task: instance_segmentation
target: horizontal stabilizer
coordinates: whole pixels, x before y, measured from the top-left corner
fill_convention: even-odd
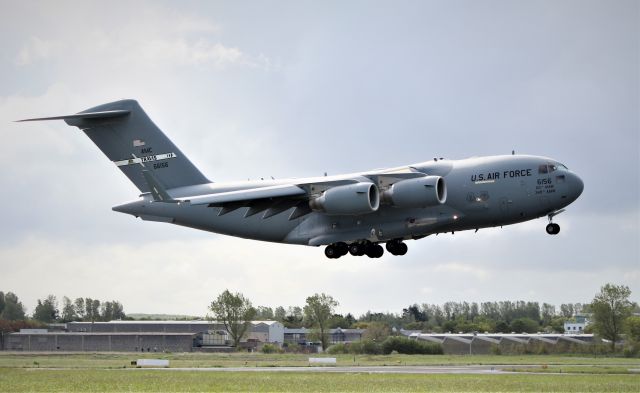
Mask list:
[[[109,110],[107,111],[93,112],[77,113],[79,114],[67,115],[50,117],[36,118],[18,120],[15,122],[41,121],[52,120],[63,120],[86,119],[101,119],[122,117],[130,114],[130,110]]]

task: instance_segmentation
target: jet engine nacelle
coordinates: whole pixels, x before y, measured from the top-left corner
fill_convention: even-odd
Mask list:
[[[383,193],[383,200],[387,203],[400,208],[418,208],[432,206],[445,203],[447,195],[447,190],[444,178],[437,176],[428,176],[418,178],[399,181],[393,185]]]
[[[323,192],[322,195],[309,201],[309,205],[313,210],[325,212],[330,215],[359,215],[374,212],[378,209],[380,201],[379,192],[377,186],[372,183],[361,182],[354,184],[333,187]]]

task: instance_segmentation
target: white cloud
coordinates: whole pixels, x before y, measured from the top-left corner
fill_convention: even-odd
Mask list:
[[[49,40],[42,39],[38,37],[31,37],[18,53],[14,61],[17,66],[26,66],[38,61],[45,61],[51,57],[54,53],[59,52],[63,49],[64,45],[63,43]]]
[[[461,263],[453,262],[449,262],[445,264],[439,264],[434,267],[434,271],[437,273],[449,273],[455,276],[466,276],[470,276],[475,279],[484,280],[490,278],[490,274],[485,270],[477,266]]]
[[[203,314],[209,301],[224,288],[239,290],[259,305],[300,305],[314,292],[328,292],[341,302],[340,310],[358,313],[370,308],[398,312],[409,303],[527,298],[554,303],[588,300],[604,282],[627,283],[638,292],[640,210],[638,206],[638,26],[636,14],[601,5],[556,10],[543,32],[538,28],[540,5],[514,5],[493,14],[480,7],[452,8],[427,4],[376,8],[341,7],[341,19],[330,6],[310,7],[291,4],[287,10],[257,5],[251,8],[193,2],[164,8],[156,3],[49,3],[15,2],[0,14],[0,37],[5,61],[0,62],[0,117],[4,122],[0,203],[6,224],[0,230],[0,260],[6,268],[0,276],[0,290],[14,290],[30,306],[47,294],[120,299],[128,311],[168,311]],[[273,175],[277,177],[338,173],[416,162],[441,155],[453,158],[512,151],[557,156],[585,178],[585,194],[556,220],[563,226],[560,235],[551,238],[544,233],[545,218],[508,227],[441,235],[410,242],[406,257],[325,259],[321,249],[240,240],[176,226],[144,222],[110,211],[111,206],[136,197],[136,190],[81,132],[61,122],[11,123],[15,119],[71,113],[120,98],[137,98],[151,117],[212,180],[237,180]],[[471,20],[473,25],[458,28],[452,21]],[[615,157],[615,177],[607,157]],[[424,15],[439,15],[425,23]],[[598,40],[573,39],[586,35]]]
[[[216,36],[221,29],[206,19],[190,15],[175,16],[173,11],[150,7],[150,19],[140,20],[133,15],[119,25],[106,28],[100,24],[96,25],[81,21],[70,30],[64,30],[45,38],[34,36],[29,37],[15,56],[15,65],[25,66],[40,62],[59,63],[71,58],[82,64],[90,63],[109,70],[114,66],[130,69],[134,68],[147,69],[183,66],[199,66],[223,69],[232,66],[243,66],[270,70],[275,67],[268,57],[261,53],[254,56],[244,53],[240,48],[223,44]]]

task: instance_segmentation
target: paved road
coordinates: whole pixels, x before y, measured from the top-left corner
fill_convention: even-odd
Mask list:
[[[505,373],[495,366],[476,366],[471,366],[334,366],[292,367],[228,367],[206,368],[143,368],[157,370],[176,371],[222,372],[297,372],[332,373],[358,373],[381,374],[501,374]],[[141,370],[142,368],[138,368],[133,370]]]

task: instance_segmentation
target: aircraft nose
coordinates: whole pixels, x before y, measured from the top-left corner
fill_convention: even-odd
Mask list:
[[[582,193],[584,189],[584,184],[581,178],[577,175],[573,173],[571,173],[571,182],[570,184],[573,200],[576,200]]]

